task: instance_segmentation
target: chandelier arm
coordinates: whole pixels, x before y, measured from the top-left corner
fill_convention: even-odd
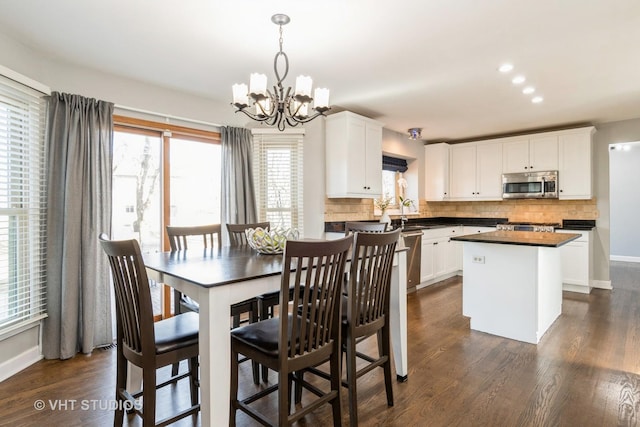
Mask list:
[[[288,75],[289,69],[289,62],[288,57],[285,52],[281,51],[275,54],[274,61],[274,70],[277,80],[276,86],[282,89],[283,85],[282,83]],[[278,68],[278,61],[279,57],[283,57],[285,62],[284,74],[281,77]]]
[[[261,117],[250,112],[245,109],[238,109],[234,112],[241,112],[248,116],[250,118],[254,120],[259,122],[263,122],[267,121],[270,117]]]

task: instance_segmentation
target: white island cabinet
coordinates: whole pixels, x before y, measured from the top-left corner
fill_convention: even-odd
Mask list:
[[[463,315],[470,318],[470,329],[533,344],[538,344],[545,333],[562,312],[562,271],[560,247],[581,236],[577,234],[543,233],[512,231],[496,231],[452,238],[463,242]]]
[[[326,121],[326,193],[328,198],[373,198],[380,197],[382,190],[382,132],[383,124],[374,120],[346,111],[328,116]]]

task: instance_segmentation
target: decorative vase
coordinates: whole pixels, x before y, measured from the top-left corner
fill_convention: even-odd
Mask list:
[[[380,218],[379,222],[388,224],[388,226],[389,228],[391,224],[391,220],[388,214],[385,209],[385,211],[382,211],[382,214]]]

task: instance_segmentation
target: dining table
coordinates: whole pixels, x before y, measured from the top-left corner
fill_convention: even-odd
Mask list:
[[[283,254],[261,254],[248,246],[238,247],[224,246],[220,249],[191,249],[179,251],[144,254],[144,261],[149,278],[175,288],[199,303],[200,396],[201,400],[201,426],[228,426],[230,410],[229,404],[230,392],[230,305],[268,292],[280,290]],[[407,357],[407,297],[406,248],[400,247],[396,250],[392,271],[390,303],[390,317],[392,345],[397,377],[399,381],[406,381],[408,376]]]

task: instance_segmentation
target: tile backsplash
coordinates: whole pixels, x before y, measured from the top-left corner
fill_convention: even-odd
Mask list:
[[[515,200],[493,201],[451,202],[428,202],[420,199],[419,208],[419,217],[465,217],[506,218],[510,221],[535,222],[556,222],[561,223],[563,219],[597,220],[599,216],[596,204],[596,198],[588,200]],[[325,221],[370,220],[377,219],[373,212],[373,199],[331,199],[325,198]],[[392,219],[397,216],[391,214]]]

